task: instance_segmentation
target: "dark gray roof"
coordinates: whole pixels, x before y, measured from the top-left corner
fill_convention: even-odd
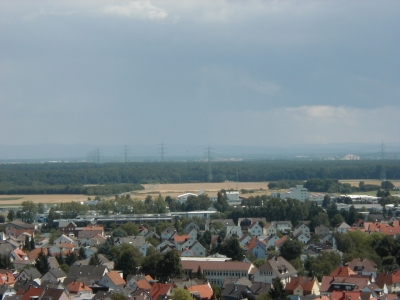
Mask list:
[[[90,281],[98,281],[102,278],[104,273],[108,272],[108,268],[105,266],[100,266],[84,265],[78,266],[80,265],[71,265],[67,277],[64,281],[64,284],[68,285],[70,282],[83,277],[87,277]]]
[[[246,298],[250,300],[252,300],[256,299],[256,297],[248,286],[244,285],[231,284],[227,284],[221,295],[224,300],[237,300]]]
[[[59,268],[55,269],[53,269],[49,270],[50,273],[57,278],[59,278],[66,277],[67,275],[64,271]]]
[[[0,244],[0,254],[8,254],[14,249],[10,243],[5,243],[7,244]]]
[[[14,288],[17,292],[20,289],[27,289],[31,286],[36,287],[40,286],[39,285],[36,281],[32,280],[16,280],[14,286]]]
[[[29,278],[34,279],[40,278],[42,276],[39,271],[35,268],[34,267],[30,267],[28,268],[27,268],[21,271],[20,274],[24,272],[28,275]]]

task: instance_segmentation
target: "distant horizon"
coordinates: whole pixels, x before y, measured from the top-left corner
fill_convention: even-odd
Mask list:
[[[115,162],[119,161],[123,162],[125,158],[124,148],[127,147],[127,155],[128,161],[134,159],[148,161],[157,161],[161,159],[161,155],[160,144],[156,145],[146,144],[148,145],[93,145],[79,143],[81,144],[47,144],[25,145],[8,145],[0,144],[0,161],[17,160],[74,160],[88,161],[89,156],[98,148],[101,160],[105,162]],[[229,158],[246,159],[302,159],[302,156],[317,159],[331,158],[339,159],[347,154],[352,154],[360,157],[360,159],[380,159],[381,155],[381,144],[375,143],[333,143],[329,144],[309,144],[307,147],[303,145],[299,146],[285,147],[274,146],[264,147],[225,145],[210,145],[211,155],[212,160],[221,160]],[[208,159],[206,145],[193,145],[171,144],[164,142],[164,161],[168,160],[187,159],[192,161],[199,160],[199,161]],[[400,158],[400,148],[394,143],[384,144],[384,151],[385,159],[396,159]]]

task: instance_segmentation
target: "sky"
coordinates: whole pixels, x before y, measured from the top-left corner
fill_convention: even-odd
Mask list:
[[[400,1],[224,1],[214,0],[184,1],[180,0],[94,1],[3,1],[0,6],[0,145],[75,144],[108,145],[170,144],[227,145],[266,147],[271,145],[285,147],[337,143],[399,143],[400,133],[400,21]]]

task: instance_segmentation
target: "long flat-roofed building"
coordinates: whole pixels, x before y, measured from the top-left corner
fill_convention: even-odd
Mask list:
[[[209,280],[211,284],[215,284],[221,287],[223,283],[226,278],[240,278],[242,277],[251,278],[256,271],[256,267],[250,262],[228,261],[220,261],[198,260],[182,260],[181,262],[185,275],[189,278],[196,276],[199,266],[202,271],[204,276]]]

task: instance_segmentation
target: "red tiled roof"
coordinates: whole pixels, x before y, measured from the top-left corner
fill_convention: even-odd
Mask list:
[[[48,252],[47,248],[36,248],[32,250],[31,250],[28,254],[29,259],[36,259],[38,256],[40,252],[41,254],[42,250],[44,254],[47,255],[47,250]]]
[[[174,237],[174,241],[177,242],[183,242],[191,238],[190,237],[189,235],[175,235]]]
[[[147,280],[143,279],[141,280],[137,280],[136,282],[136,286],[137,284],[138,288],[145,289],[143,290],[149,291],[151,290],[151,286],[149,282]]]
[[[200,298],[203,299],[211,299],[211,298],[213,295],[213,291],[210,285],[208,284],[204,284],[202,285],[190,286],[186,288],[192,293],[196,292],[200,294]]]
[[[29,300],[34,296],[40,296],[44,290],[43,288],[36,288],[32,286],[27,289],[29,290],[22,289],[18,290],[17,295],[22,295],[21,299],[19,300]]]
[[[357,300],[361,299],[361,291],[353,292],[355,291],[333,291],[330,299],[333,300]]]
[[[111,271],[106,274],[109,278],[114,284],[115,285],[122,285],[126,283],[126,282],[120,275],[117,271]]]
[[[71,281],[66,287],[69,291],[71,293],[76,293],[76,294],[83,291],[91,291],[91,288],[87,286],[84,282],[75,281]]]
[[[346,266],[340,266],[335,269],[335,270],[330,273],[330,276],[347,277],[351,276],[349,275],[354,275],[356,274],[350,267]]]
[[[83,227],[82,230],[85,231],[104,231],[104,227],[97,226],[93,226],[91,227]]]
[[[149,293],[152,299],[158,299],[159,296],[167,295],[170,290],[171,288],[172,290],[172,284],[169,284],[155,283],[152,287]]]
[[[287,240],[286,236],[284,236],[282,237],[276,241],[275,240],[275,245],[278,246],[286,242]]]

